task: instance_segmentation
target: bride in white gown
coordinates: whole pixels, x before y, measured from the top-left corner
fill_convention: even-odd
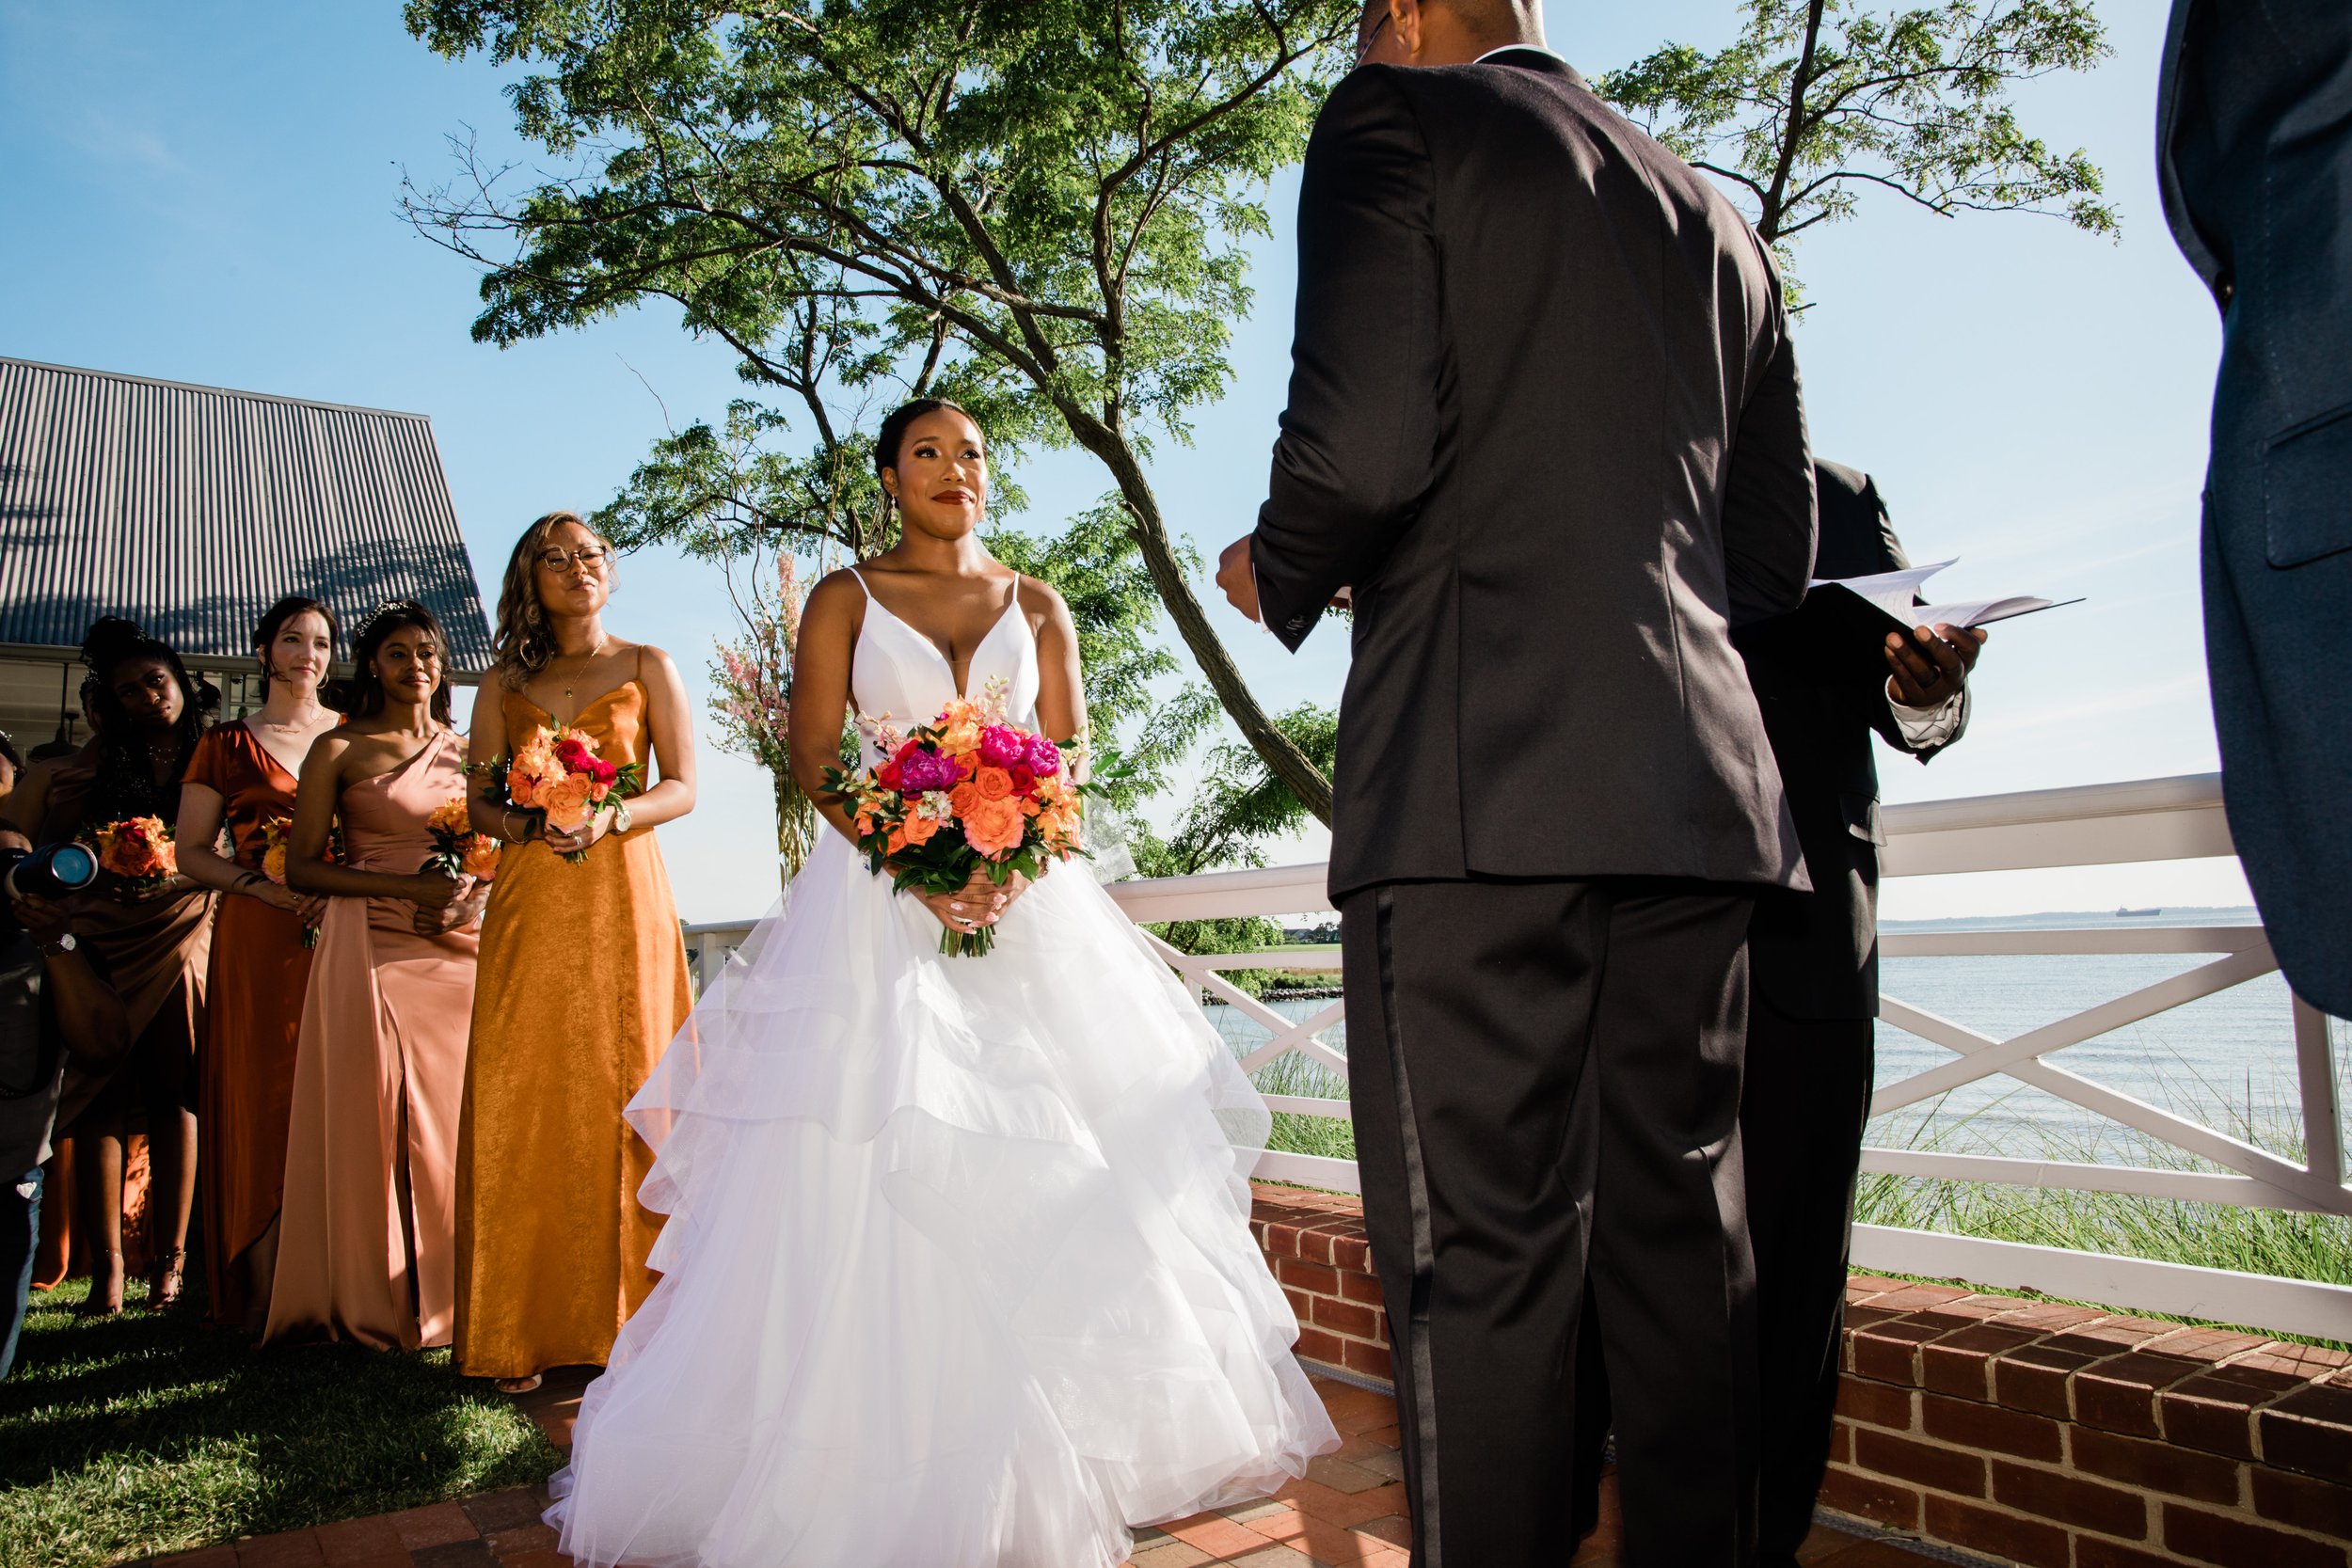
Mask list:
[[[627,1114],[659,1155],[641,1198],[669,1218],[651,1262],[664,1276],[582,1400],[570,1465],[552,1483],[561,1550],[583,1564],[696,1568],[1108,1568],[1127,1557],[1132,1528],[1269,1492],[1339,1440],[1291,1354],[1297,1329],[1248,1232],[1246,1175],[1268,1131],[1266,1111],[1195,1005],[1079,862],[1006,894],[896,895],[853,848],[835,807],[781,916],[765,922],[720,977]],[[1060,737],[1083,725],[1073,626],[1057,594],[994,563],[977,540],[987,479],[980,432],[961,410],[926,400],[891,416],[877,452],[903,522],[903,543],[856,574],[834,574],[813,593],[803,622],[792,713],[796,774],[817,783],[851,699],[873,763],[872,722],[927,722],[954,696],[1004,681],[1009,721]],[[994,923],[995,947],[984,958],[943,958],[940,928]]]

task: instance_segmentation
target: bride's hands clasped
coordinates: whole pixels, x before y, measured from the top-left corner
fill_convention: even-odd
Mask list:
[[[996,925],[1011,903],[1026,891],[1031,879],[1017,871],[1001,886],[984,869],[977,871],[962,888],[946,893],[916,895],[931,912],[950,931],[963,933]]]

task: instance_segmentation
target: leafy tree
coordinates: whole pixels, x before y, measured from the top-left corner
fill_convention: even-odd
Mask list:
[[[1870,187],[1888,189],[1937,214],[2011,211],[2060,214],[2087,232],[2117,234],[2118,214],[2103,198],[2102,174],[2083,150],[2061,155],[2022,131],[2008,97],[2011,85],[2060,71],[2088,70],[2112,53],[2089,0],[1963,0],[1883,13],[1860,0],[1746,0],[1747,22],[1737,40],[1713,55],[1675,43],[1603,78],[1598,90],[1644,123],[1669,150],[1735,186],[1760,235],[1780,253],[1792,302],[1800,296],[1788,262],[1796,236],[1820,224],[1846,219]]]
[[[688,329],[723,339],[754,384],[802,394],[811,386],[935,385],[987,399],[993,437],[1082,447],[1103,464],[1152,584],[1218,701],[1270,771],[1327,820],[1328,780],[1259,705],[1206,619],[1146,473],[1155,436],[1184,437],[1186,414],[1225,389],[1229,334],[1249,306],[1241,241],[1266,230],[1265,181],[1299,155],[1330,75],[1346,65],[1359,0],[830,0],[803,7],[701,0],[407,0],[408,27],[439,53],[532,65],[511,93],[521,135],[570,166],[514,199],[469,155],[464,187],[408,195],[411,221],[485,269],[476,339],[504,345],[660,298],[680,305]],[[655,454],[677,492],[639,486],[649,529],[717,497],[744,509],[818,506],[827,533],[856,548],[855,472],[818,473],[754,451],[776,414],[752,403],[731,413],[725,436],[705,431]],[[696,483],[750,464],[763,483],[741,496]]]
[[[1231,863],[1263,864],[1260,844],[1299,831],[1308,816],[1297,797],[1248,748],[1228,744],[1214,748],[1206,756],[1190,801],[1168,845],[1169,867],[1164,875],[1189,875]],[[1337,711],[1309,704],[1283,714],[1278,721],[1297,746],[1327,773],[1335,757],[1338,724]]]

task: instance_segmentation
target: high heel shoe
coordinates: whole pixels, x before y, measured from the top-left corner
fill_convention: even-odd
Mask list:
[[[184,1249],[174,1249],[160,1256],[149,1275],[150,1292],[148,1304],[151,1309],[167,1308],[176,1304],[183,1294],[184,1266],[186,1255]]]
[[[76,1317],[89,1319],[118,1316],[123,1309],[123,1287],[122,1254],[119,1251],[96,1252],[88,1297],[73,1310]]]

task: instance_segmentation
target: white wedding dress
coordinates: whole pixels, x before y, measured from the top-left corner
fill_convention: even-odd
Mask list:
[[[1246,1175],[1268,1131],[1267,1112],[1198,1008],[1080,862],[1057,864],[1006,912],[988,957],[943,958],[938,922],[914,896],[899,896],[828,826],[788,897],[715,981],[627,1115],[659,1154],[641,1198],[669,1218],[652,1260],[663,1277],[581,1401],[570,1466],[551,1483],[561,1549],[581,1564],[709,1568],[1108,1568],[1127,1557],[1133,1528],[1267,1493],[1339,1440],[1291,1353],[1297,1327],[1248,1232]],[[932,643],[869,598],[851,675],[859,713],[903,726],[930,720],[955,693],[950,668]],[[1009,607],[972,657],[970,690],[1004,679],[1011,721],[1034,725],[1039,661],[1025,620]]]

